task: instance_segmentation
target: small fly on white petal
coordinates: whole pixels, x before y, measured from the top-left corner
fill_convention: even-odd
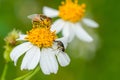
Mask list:
[[[57,49],[64,52],[65,51],[64,44],[60,41],[54,41],[55,46],[57,46]]]

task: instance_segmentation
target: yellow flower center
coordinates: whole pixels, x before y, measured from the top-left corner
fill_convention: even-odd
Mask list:
[[[59,6],[59,17],[60,17],[64,20],[72,22],[76,22],[80,20],[82,20],[80,19],[84,16],[85,10],[86,5],[85,4],[79,5],[78,4],[78,0],[74,0],[74,2],[71,1],[73,0],[66,0],[66,3],[64,2],[63,1],[61,6]]]
[[[31,30],[27,32],[27,37],[25,38],[33,44],[41,48],[42,47],[51,47],[53,43],[53,42],[56,38],[55,30],[53,33],[52,31],[51,33],[50,28],[47,28],[43,27],[45,28],[41,27],[37,27],[39,28],[34,28]]]

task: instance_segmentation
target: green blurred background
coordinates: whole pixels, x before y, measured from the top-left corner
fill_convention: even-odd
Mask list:
[[[76,55],[77,51],[75,49],[74,51],[69,47],[67,51],[69,56],[71,57],[71,62],[69,66],[65,67],[59,67],[59,70],[57,74],[55,76],[54,74],[48,75],[47,76],[42,73],[41,70],[33,77],[32,78],[31,80],[120,80],[120,33],[120,0],[79,0],[79,3],[86,3],[87,5],[87,10],[90,15],[92,15],[92,19],[96,20],[100,25],[96,32],[99,36],[99,48],[96,49],[95,55],[92,59],[88,60],[85,59],[80,57],[78,58],[74,57],[72,54]],[[29,29],[31,28],[31,22],[28,18],[27,20],[27,16],[32,14],[35,13],[42,13],[42,7],[44,6],[48,6],[53,8],[58,9],[58,5],[60,5],[61,0],[0,0],[0,46],[0,75],[1,75],[5,64],[5,60],[3,58],[3,53],[4,49],[3,47],[5,44],[3,39],[8,33],[9,32],[15,28],[23,31],[24,32]],[[10,61],[8,68],[7,74],[6,76],[6,80],[13,80],[13,79],[26,73],[26,71],[20,71],[20,67],[19,65],[15,67],[13,63],[11,62]],[[19,62],[18,64],[20,64],[20,59]]]

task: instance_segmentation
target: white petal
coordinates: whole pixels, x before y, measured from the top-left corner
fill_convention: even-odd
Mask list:
[[[86,25],[90,27],[96,28],[100,25],[98,23],[90,19],[86,18],[84,18],[83,21]]]
[[[43,6],[43,14],[44,14],[49,17],[57,17],[58,15],[58,11],[56,10],[45,6],[44,8]]]
[[[55,73],[56,75],[58,68],[58,66],[57,61],[55,57],[55,53],[53,53],[51,49],[47,48],[49,49],[42,49],[42,53],[40,61],[40,65],[43,72],[45,74]]]
[[[10,56],[13,61],[14,61],[14,62],[16,66],[16,63],[19,57],[23,54],[33,46],[30,42],[27,42],[23,43],[17,46],[11,51]]]
[[[47,58],[46,57],[42,52],[41,54],[40,61],[40,65],[41,69],[44,74],[49,75],[50,73],[50,71],[46,63],[45,62]]]
[[[70,27],[68,22],[67,21],[63,28],[62,34],[64,35],[62,36],[69,37],[70,35]]]
[[[26,69],[30,70],[34,69],[37,65],[40,59],[40,49],[38,47],[34,46],[29,50],[28,50],[23,59],[21,66],[21,70]]]
[[[74,30],[76,34],[77,37],[82,40],[88,42],[92,42],[93,40],[91,36],[81,27],[81,24],[77,23],[74,28]]]
[[[20,34],[18,39],[16,40],[25,40],[25,37],[28,36],[24,34]]]
[[[54,51],[51,49],[47,50],[47,53],[45,53],[48,57],[48,61],[46,61],[50,64],[48,65],[51,70],[51,73],[55,73],[56,74],[58,69],[58,65],[57,62]]]
[[[68,38],[68,42],[71,42],[72,41],[74,37],[74,33],[72,28],[73,26],[74,25],[68,22],[67,21],[65,25],[64,25],[62,33],[64,37]]]
[[[76,26],[72,23],[68,23],[70,24],[70,36],[68,40],[69,40],[70,43],[73,39],[75,35],[74,30],[73,32],[73,28]]]
[[[61,19],[59,19],[55,21],[51,27],[51,31],[56,31],[56,33],[59,33],[64,26],[65,22]]]
[[[66,53],[62,52],[61,52],[57,54],[58,61],[61,66],[66,66],[70,63],[70,59],[68,55]]]

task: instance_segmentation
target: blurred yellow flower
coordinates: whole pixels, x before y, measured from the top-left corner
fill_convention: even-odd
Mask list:
[[[59,10],[56,10],[45,6],[43,9],[43,12],[46,16],[51,17],[57,17],[57,16],[61,18],[57,20],[53,23],[53,24],[51,28],[52,31],[56,30],[57,34],[58,33],[61,31],[62,31],[62,35],[68,38],[69,42],[73,40],[75,35],[80,39],[87,42],[92,42],[93,40],[93,39],[82,27],[81,23],[83,23],[90,27],[95,28],[99,27],[98,26],[98,24],[94,21],[90,19],[86,18],[84,18],[85,10],[86,5],[84,4],[79,5],[78,2],[78,0],[74,0],[74,2],[71,1],[73,0],[66,0],[66,2],[62,2],[62,5],[59,6]]]

